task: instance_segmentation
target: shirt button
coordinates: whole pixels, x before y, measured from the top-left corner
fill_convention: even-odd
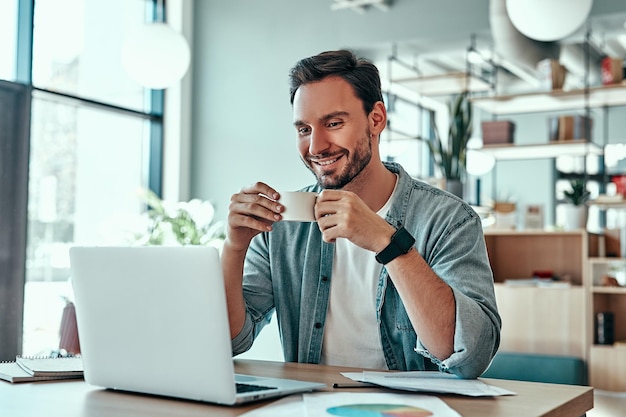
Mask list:
[[[316,322],[314,325],[314,326],[316,329],[320,329],[322,326],[323,325],[319,322]]]
[[[327,282],[328,281],[328,277],[324,276],[323,275],[322,280],[323,282]]]

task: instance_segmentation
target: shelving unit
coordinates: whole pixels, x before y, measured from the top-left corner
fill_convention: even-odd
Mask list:
[[[515,160],[534,159],[555,158],[559,156],[569,156],[602,155],[604,149],[595,143],[581,140],[575,141],[567,141],[528,145],[490,145],[484,146],[479,150],[492,156],[497,160]]]
[[[587,358],[587,336],[586,315],[587,297],[585,287],[587,244],[587,235],[585,231],[560,232],[486,230],[484,234],[490,261],[494,275],[496,297],[503,324],[500,350],[505,351],[577,356]],[[556,275],[569,280],[570,286],[529,286],[509,285],[512,281],[531,278],[534,271],[552,271]]]
[[[577,110],[584,110],[586,106],[594,108],[626,105],[626,81],[620,84],[592,87],[588,91],[588,98],[584,89],[579,89],[567,91],[561,90],[521,94],[484,97],[476,97],[472,99],[474,106],[494,115],[504,115],[520,113],[534,113],[554,111]]]
[[[611,311],[614,315],[614,340],[626,340],[626,288],[609,288],[600,286],[601,277],[610,272],[612,266],[620,265],[626,275],[626,259],[590,257],[590,253],[597,253],[596,247],[590,252],[589,233],[581,230],[578,236],[557,234],[542,235],[514,232],[504,240],[485,234],[496,281],[496,295],[503,320],[512,329],[509,333],[503,324],[501,350],[546,353],[577,356],[586,359],[590,384],[598,389],[626,391],[626,344],[595,345],[595,317],[598,312]],[[544,92],[512,96],[478,97],[473,99],[474,106],[496,115],[582,110],[588,115],[591,108],[626,105],[626,83],[616,85],[593,87],[586,90]],[[550,158],[567,155],[572,156],[603,155],[604,147],[591,141],[577,140],[575,141],[551,142],[533,145],[508,145],[484,146],[481,151],[492,154],[496,160],[514,160]],[[554,270],[556,274],[568,267],[567,262],[571,263],[572,287],[563,289],[509,287],[499,283],[501,277],[513,276],[513,272],[527,272],[529,263]],[[590,203],[601,209],[626,208],[626,201],[611,203]],[[604,145],[609,137],[605,131]],[[501,253],[505,245],[511,248]]]
[[[491,84],[479,77],[465,72],[450,72],[448,73],[438,74],[434,75],[399,78],[393,80],[394,83],[401,85],[421,95],[432,96],[438,96],[456,94],[464,91],[475,92],[483,92],[488,91],[492,88]]]
[[[592,332],[588,341],[590,347],[589,358],[589,384],[598,389],[617,391],[626,391],[626,343],[616,343],[612,345],[601,345],[595,344],[595,323],[593,319],[600,312],[612,312],[614,316],[614,338],[615,342],[626,341],[626,287],[604,287],[600,285],[602,275],[613,275],[618,271],[621,275],[622,286],[626,271],[626,258],[600,258],[594,257],[588,259],[590,298],[590,321],[589,326]]]
[[[419,136],[424,136],[422,125],[421,113],[415,119],[417,125],[407,127],[406,120],[402,116],[407,114],[406,103],[413,105],[420,113],[423,109],[444,108],[445,104],[442,99],[466,92],[472,93],[489,91],[493,89],[493,81],[486,78],[476,72],[474,66],[468,62],[466,71],[452,71],[426,74],[415,65],[405,62],[398,58],[394,47],[392,53],[387,59],[387,84],[383,83],[383,90],[388,106],[388,122],[386,131],[381,138],[381,150],[389,152],[391,156],[400,158],[407,154],[413,154],[419,159],[423,158],[421,144],[416,143],[414,147],[410,142],[417,142]],[[405,108],[401,115],[396,111],[397,101],[404,102]],[[398,149],[404,150],[404,155],[398,155]]]
[[[598,252],[597,241],[584,230],[565,232],[487,230],[485,232],[485,240],[494,276],[496,297],[503,324],[500,350],[505,351],[577,356],[586,360],[589,373],[589,384],[598,389],[617,391],[626,391],[626,287],[601,287],[602,275],[615,275],[621,285],[626,285],[626,258],[589,256]],[[595,314],[608,311],[614,313],[614,340],[625,342],[608,345],[595,344]],[[548,270],[561,277],[569,277],[570,286],[534,286],[510,285],[511,281],[526,279],[536,270]]]

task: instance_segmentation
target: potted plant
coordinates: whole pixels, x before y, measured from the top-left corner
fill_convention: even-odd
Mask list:
[[[587,214],[587,208],[586,203],[589,199],[590,195],[586,188],[586,181],[583,179],[572,179],[570,182],[570,189],[564,191],[564,195],[566,202],[562,208],[564,217],[563,222],[563,226],[565,230],[575,230],[583,228],[586,228]]]
[[[448,134],[447,141],[443,142],[436,124],[434,114],[431,112],[431,129],[432,133],[430,138],[426,138],[420,137],[419,139],[426,142],[433,158],[446,180],[446,189],[456,195],[462,198],[462,183],[465,177],[467,144],[472,134],[472,105],[468,97],[468,93],[464,92],[455,97],[451,102],[449,106],[450,116],[450,124],[448,128]]]
[[[135,244],[144,245],[211,245],[220,248],[225,236],[223,223],[214,221],[214,207],[210,202],[194,199],[188,202],[181,202],[173,203],[161,200],[153,191],[145,189],[140,191],[140,197],[146,205],[145,222],[140,222],[145,229],[137,231],[134,235]]]

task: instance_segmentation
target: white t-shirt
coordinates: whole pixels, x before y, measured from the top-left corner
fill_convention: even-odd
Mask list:
[[[376,293],[382,266],[376,261],[373,253],[355,245],[345,238],[340,238],[335,241],[335,246],[329,304],[325,323],[321,359],[321,364],[379,369],[388,369],[383,353],[376,311]],[[384,218],[390,206],[396,188],[389,199],[377,214]]]

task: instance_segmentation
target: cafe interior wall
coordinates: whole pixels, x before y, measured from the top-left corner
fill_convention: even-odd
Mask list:
[[[489,0],[394,0],[389,10],[385,12],[373,8],[362,13],[351,10],[330,11],[331,0],[210,0],[195,2],[194,11],[192,148],[191,173],[191,195],[214,202],[217,219],[226,219],[230,195],[257,181],[264,181],[280,190],[298,189],[313,182],[313,178],[298,156],[289,100],[287,74],[292,65],[301,58],[331,49],[348,48],[358,51],[368,51],[364,55],[374,60],[381,58],[371,52],[378,49],[384,57],[390,53],[393,42],[417,39],[424,44],[470,41],[471,34],[489,32]],[[542,160],[498,162],[495,173],[482,176],[482,188],[487,197],[508,196],[521,204],[544,204],[547,222],[552,222],[554,175],[552,161]],[[546,115],[516,116],[517,140],[547,137]],[[281,360],[274,324],[256,344],[251,356]],[[626,3],[614,0],[595,1],[592,12],[626,11]]]

